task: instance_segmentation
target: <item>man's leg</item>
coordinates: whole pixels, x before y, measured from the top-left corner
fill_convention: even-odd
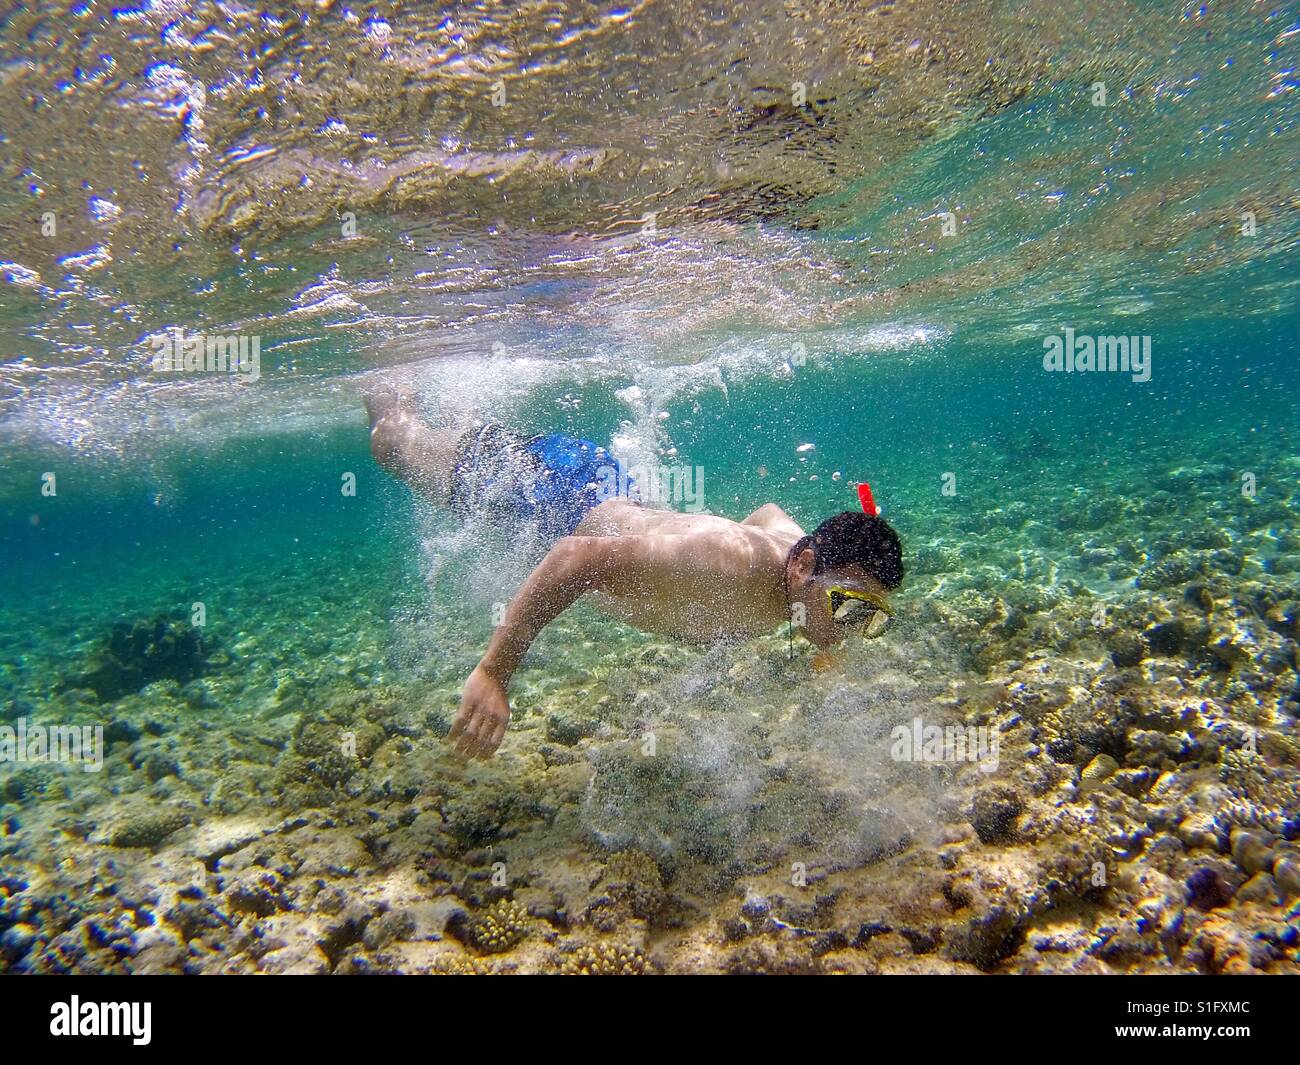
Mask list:
[[[371,428],[371,451],[379,464],[408,482],[412,488],[433,502],[444,505],[450,501],[452,473],[456,447],[468,425],[439,429],[431,428],[421,417],[418,398],[412,391],[378,391],[364,397]]]

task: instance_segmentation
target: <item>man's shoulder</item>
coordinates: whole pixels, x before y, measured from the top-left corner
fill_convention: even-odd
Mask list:
[[[799,535],[803,535],[803,530],[779,505],[773,502],[768,502],[759,507],[744,519],[741,524],[745,525],[771,529],[776,528],[793,531]]]

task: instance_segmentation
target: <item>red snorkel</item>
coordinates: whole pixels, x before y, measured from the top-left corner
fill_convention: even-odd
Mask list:
[[[875,516],[880,513],[880,509],[876,506],[869,483],[862,482],[857,485],[857,490],[858,496],[863,512],[868,515]]]

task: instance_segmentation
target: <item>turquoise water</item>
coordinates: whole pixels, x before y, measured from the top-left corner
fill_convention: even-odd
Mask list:
[[[869,478],[884,509],[911,542],[958,534],[965,518],[1043,494],[1065,513],[1071,500],[1142,498],[1174,466],[1222,466],[1220,514],[1238,523],[1273,497],[1289,500],[1294,478],[1278,461],[1293,456],[1299,404],[1287,342],[1295,320],[1262,322],[1157,323],[1153,381],[1136,385],[1125,375],[1048,375],[1041,371],[1039,350],[1031,341],[989,349],[948,338],[902,358],[827,350],[796,371],[739,380],[662,406],[682,463],[702,465],[709,509],[738,519],[773,498],[807,526],[853,501],[851,482]],[[360,405],[349,427],[261,439],[253,437],[167,457],[165,473],[115,468],[106,492],[104,470],[63,453],[28,457],[12,480],[5,515],[6,611],[37,652],[43,633],[36,619],[76,609],[86,626],[192,599],[219,600],[232,576],[246,577],[259,596],[284,594],[280,609],[291,615],[308,580],[346,611],[362,607],[328,586],[356,586],[379,614],[426,608],[416,578],[422,511],[410,493],[372,461]],[[579,416],[556,401],[573,390],[563,380],[530,396],[513,421],[525,432],[557,431],[608,442],[626,413],[610,394],[633,381],[624,377],[597,390]],[[1240,497],[1240,474],[1254,470],[1260,485],[1256,503]],[[49,466],[59,476],[57,497],[41,497],[41,476]],[[356,497],[341,494],[340,477],[351,470],[360,478]],[[956,474],[957,495],[941,494],[946,472]],[[240,628],[253,618],[234,613],[224,622]],[[817,450],[801,456],[796,448],[809,441]],[[1078,552],[1059,544],[1061,562]],[[264,606],[246,600],[242,609],[255,613]],[[1143,529],[1127,530],[1141,544]]]
[[[397,4],[380,19],[279,12],[292,32],[235,18],[209,55],[201,16],[93,14],[83,37],[25,7],[5,18],[5,185],[0,387],[0,724],[99,725],[107,734],[103,772],[58,763],[0,761],[0,967],[29,972],[1298,971],[1300,506],[1293,12],[1091,10],[1052,5],[822,14],[792,60],[784,9],[761,5],[721,26],[699,11],[573,9],[546,25],[527,10],[458,11],[468,36],[452,47],[432,13]],[[640,633],[580,602],[541,634],[512,685],[513,725],[493,762],[465,763],[444,742],[464,682],[534,558],[511,530],[459,519],[419,499],[372,460],[362,394],[394,384],[414,390],[434,424],[464,413],[610,444],[621,457],[702,468],[706,509],[734,520],[773,500],[806,529],[854,502],[864,479],[905,544],[897,623],[886,640],[851,645],[827,670],[785,632],[703,648]],[[152,372],[150,339],[169,329],[261,337],[261,378]],[[1044,372],[1044,338],[1064,331],[1151,337],[1151,375]],[[908,764],[890,755],[892,730],[915,719],[997,732],[1000,766]],[[85,153],[98,135],[52,89],[70,77],[80,95],[137,117],[141,133]],[[505,62],[512,110],[491,108],[455,49]],[[182,648],[164,669],[161,637],[103,666],[115,628],[159,624]],[[63,147],[69,179],[39,154],[23,93],[47,93],[45,136]],[[643,70],[618,32],[668,40],[672,60]],[[782,103],[792,63],[817,83],[809,111]],[[121,75],[90,75],[93,49],[117,50]],[[54,238],[34,237],[31,219],[47,206],[63,221]],[[352,95],[325,92],[350,48]],[[342,239],[338,216],[351,208],[361,236]],[[1088,100],[1097,79],[1111,86],[1106,108]],[[265,81],[278,104],[255,118]]]

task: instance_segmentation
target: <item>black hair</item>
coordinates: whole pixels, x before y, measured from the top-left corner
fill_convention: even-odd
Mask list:
[[[814,574],[842,566],[857,564],[889,590],[895,589],[901,584],[904,574],[900,539],[894,529],[880,517],[854,511],[845,511],[824,521],[810,535],[806,535],[793,545],[789,558],[794,558],[809,546],[815,551]]]

